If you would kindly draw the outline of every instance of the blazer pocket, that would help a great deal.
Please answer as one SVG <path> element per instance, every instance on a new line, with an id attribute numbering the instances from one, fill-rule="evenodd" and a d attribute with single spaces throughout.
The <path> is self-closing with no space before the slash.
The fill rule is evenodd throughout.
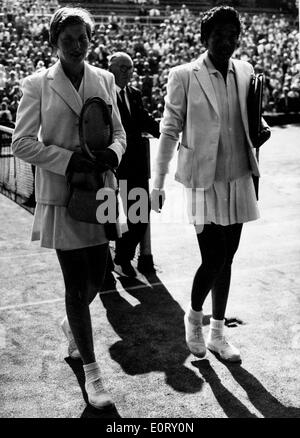
<path id="1" fill-rule="evenodd" d="M 191 180 L 192 175 L 193 155 L 193 150 L 182 144 L 179 147 L 176 176 L 181 182 L 185 184 L 189 184 Z"/>

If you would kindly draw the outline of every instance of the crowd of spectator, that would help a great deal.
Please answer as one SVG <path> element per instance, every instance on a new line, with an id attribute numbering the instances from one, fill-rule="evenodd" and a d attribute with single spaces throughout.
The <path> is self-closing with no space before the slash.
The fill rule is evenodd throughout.
<path id="1" fill-rule="evenodd" d="M 0 123 L 9 126 L 14 126 L 13 122 L 15 118 L 18 105 L 21 95 L 20 84 L 23 78 L 40 68 L 46 68 L 55 61 L 52 51 L 48 41 L 49 31 L 49 20 L 48 15 L 52 13 L 58 6 L 57 0 L 3 0 L 0 12 L 1 19 L 0 27 Z"/>
<path id="2" fill-rule="evenodd" d="M 107 56 L 115 51 L 125 51 L 133 57 L 135 68 L 132 80 L 132 85 L 142 90 L 144 102 L 149 111 L 157 118 L 162 117 L 168 72 L 171 67 L 196 59 L 205 49 L 200 41 L 200 29 L 201 13 L 197 16 L 193 16 L 186 6 L 182 5 L 180 9 L 176 10 L 167 5 L 159 24 L 150 26 L 143 23 L 140 16 L 136 17 L 133 23 L 128 23 L 125 18 L 111 13 L 106 22 L 96 25 L 88 60 L 91 64 L 107 69 Z M 57 0 L 4 0 L 0 13 L 2 17 L 0 24 L 0 123 L 10 126 L 15 119 L 16 112 L 21 93 L 20 84 L 23 78 L 37 70 L 46 68 L 57 60 L 48 41 L 49 16 L 58 6 Z M 240 44 L 235 56 L 248 61 L 254 66 L 256 72 L 265 73 L 266 82 L 263 105 L 265 112 L 300 112 L 300 73 L 299 44 L 296 17 L 281 14 L 271 15 L 264 13 L 256 14 L 241 13 L 243 28 Z"/>

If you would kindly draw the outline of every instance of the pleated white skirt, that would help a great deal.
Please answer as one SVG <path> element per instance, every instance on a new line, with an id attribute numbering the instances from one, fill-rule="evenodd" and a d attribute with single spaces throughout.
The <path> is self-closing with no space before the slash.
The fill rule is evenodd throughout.
<path id="1" fill-rule="evenodd" d="M 189 221 L 198 227 L 199 233 L 204 224 L 213 223 L 225 226 L 237 223 L 243 223 L 260 218 L 257 202 L 254 186 L 251 174 L 246 175 L 233 181 L 225 182 L 217 181 L 210 187 L 206 190 L 202 189 L 186 189 L 186 197 Z"/>

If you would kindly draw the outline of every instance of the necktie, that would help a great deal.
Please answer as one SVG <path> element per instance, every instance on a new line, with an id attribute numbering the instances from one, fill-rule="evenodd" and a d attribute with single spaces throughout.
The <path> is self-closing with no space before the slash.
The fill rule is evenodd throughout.
<path id="1" fill-rule="evenodd" d="M 121 111 L 124 118 L 125 119 L 128 121 L 132 120 L 131 119 L 131 115 L 130 113 L 126 102 L 124 89 L 121 89 L 119 93 L 120 97 L 121 105 L 122 105 L 122 109 Z"/>

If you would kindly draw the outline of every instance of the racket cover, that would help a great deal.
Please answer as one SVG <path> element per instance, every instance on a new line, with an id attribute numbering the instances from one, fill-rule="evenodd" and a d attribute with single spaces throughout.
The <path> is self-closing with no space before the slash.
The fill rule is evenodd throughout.
<path id="1" fill-rule="evenodd" d="M 113 127 L 111 115 L 111 109 L 104 100 L 98 97 L 93 97 L 86 100 L 81 111 L 79 123 L 79 131 L 80 145 L 83 153 L 92 160 L 96 161 L 97 151 L 104 150 L 112 143 L 113 131 Z M 97 209 L 102 201 L 96 200 L 96 194 L 99 189 L 104 187 L 104 180 L 106 177 L 106 172 L 96 176 L 99 180 L 99 184 L 94 185 L 94 189 L 85 189 L 78 186 L 71 187 L 71 193 L 68 205 L 68 212 L 73 219 L 84 222 L 89 223 L 99 224 L 96 215 Z M 118 236 L 116 224 L 105 223 L 104 225 L 108 240 L 115 240 Z M 117 200 L 118 188 L 114 191 Z M 72 178 L 76 181 L 76 173 Z"/>

